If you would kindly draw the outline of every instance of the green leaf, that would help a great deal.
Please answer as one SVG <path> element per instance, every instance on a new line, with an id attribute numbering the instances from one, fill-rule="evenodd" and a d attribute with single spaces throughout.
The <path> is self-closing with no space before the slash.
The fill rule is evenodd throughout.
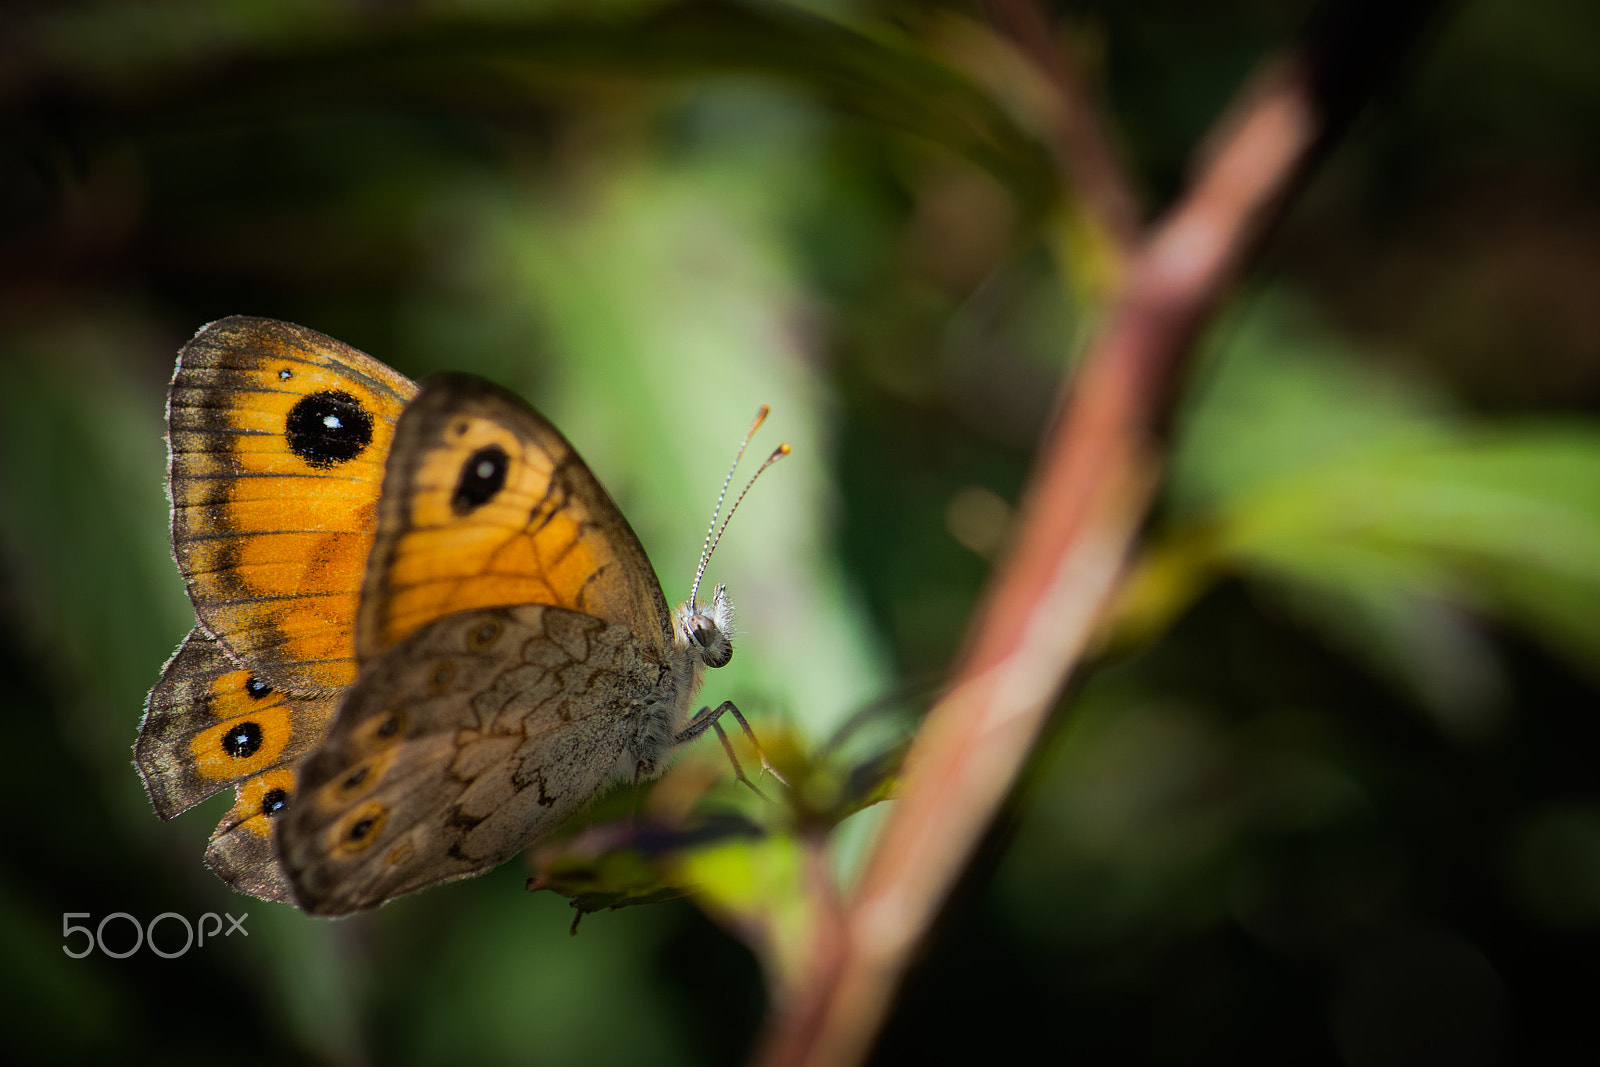
<path id="1" fill-rule="evenodd" d="M 1258 579 L 1283 603 L 1447 718 L 1447 725 L 1470 732 L 1482 726 L 1500 691 L 1493 653 L 1464 613 L 1471 612 L 1514 623 L 1590 671 L 1600 665 L 1600 426 L 1590 422 L 1469 422 L 1343 342 L 1294 306 L 1271 297 L 1253 303 L 1233 322 L 1182 423 L 1168 498 L 1173 521 L 1130 580 L 1119 611 L 1124 633 L 1154 633 L 1218 576 L 1232 572 Z"/>
<path id="2" fill-rule="evenodd" d="M 775 988 L 787 987 L 806 958 L 818 909 L 833 890 L 816 883 L 837 880 L 831 853 L 834 830 L 846 820 L 890 796 L 906 743 L 881 744 L 883 708 L 873 708 L 852 718 L 809 757 L 802 755 L 789 736 L 772 737 L 772 750 L 790 784 L 766 783 L 772 799 L 757 798 L 753 791 L 741 789 L 730 812 L 727 792 L 705 788 L 726 770 L 706 766 L 704 759 L 687 759 L 657 785 L 645 802 L 646 816 L 617 818 L 541 844 L 532 853 L 535 875 L 526 882 L 529 890 L 547 889 L 569 898 L 574 909 L 573 932 L 584 914 L 689 897 L 717 921 L 747 942 L 764 964 Z"/>

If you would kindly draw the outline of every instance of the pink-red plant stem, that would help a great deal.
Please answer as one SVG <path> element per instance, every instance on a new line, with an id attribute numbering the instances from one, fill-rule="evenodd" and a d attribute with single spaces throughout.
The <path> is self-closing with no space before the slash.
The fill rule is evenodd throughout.
<path id="1" fill-rule="evenodd" d="M 1425 24 L 1430 3 L 1391 6 L 1359 0 L 1320 11 L 1298 51 L 1267 64 L 1208 139 L 1190 188 L 1134 250 L 1112 311 L 1091 341 L 1060 416 L 1047 434 L 1020 509 L 1016 538 L 974 615 L 966 648 L 946 693 L 931 712 L 908 757 L 904 788 L 851 900 L 819 941 L 827 944 L 797 990 L 777 1005 L 757 1057 L 770 1067 L 848 1067 L 865 1057 L 913 952 L 1009 790 L 1113 592 L 1147 510 L 1161 461 L 1160 428 L 1184 360 L 1205 322 L 1256 249 L 1322 142 L 1347 122 L 1355 107 Z M 1353 63 L 1354 73 L 1329 64 Z"/>

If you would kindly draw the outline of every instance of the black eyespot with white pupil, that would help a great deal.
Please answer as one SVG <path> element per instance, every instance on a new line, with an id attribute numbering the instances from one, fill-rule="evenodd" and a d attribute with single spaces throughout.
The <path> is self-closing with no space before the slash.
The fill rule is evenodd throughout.
<path id="1" fill-rule="evenodd" d="M 248 696 L 256 700 L 262 699 L 271 693 L 271 688 L 252 675 L 247 680 L 244 687 Z"/>
<path id="2" fill-rule="evenodd" d="M 238 759 L 247 758 L 259 750 L 263 740 L 263 732 L 258 723 L 247 721 L 228 730 L 222 735 L 221 744 L 224 751 L 231 757 Z"/>
<path id="3" fill-rule="evenodd" d="M 373 418 L 355 397 L 343 391 L 323 390 L 302 397 L 291 409 L 286 420 L 285 435 L 290 451 L 314 468 L 327 469 L 356 458 L 373 440 Z"/>
<path id="4" fill-rule="evenodd" d="M 264 794 L 261 804 L 261 814 L 271 817 L 277 817 L 288 805 L 289 795 L 286 790 L 280 788 L 270 790 Z"/>
<path id="5" fill-rule="evenodd" d="M 499 445 L 489 445 L 476 450 L 462 465 L 457 484 L 451 498 L 452 511 L 459 516 L 466 515 L 490 501 L 504 487 L 509 465 L 509 456 Z"/>

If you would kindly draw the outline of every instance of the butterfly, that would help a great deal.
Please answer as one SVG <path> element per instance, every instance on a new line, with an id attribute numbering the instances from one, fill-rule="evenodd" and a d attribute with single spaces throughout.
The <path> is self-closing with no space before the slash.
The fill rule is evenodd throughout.
<path id="1" fill-rule="evenodd" d="M 512 857 L 618 779 L 647 780 L 663 771 L 673 750 L 714 727 L 725 712 L 749 727 L 732 702 L 687 714 L 705 669 L 731 660 L 732 605 L 723 586 L 670 612 L 652 566 L 625 518 L 568 441 L 519 397 L 477 377 L 445 373 L 419 386 L 378 361 L 313 330 L 268 319 L 233 317 L 203 327 L 179 354 L 167 404 L 173 552 L 199 620 L 165 667 L 146 704 L 134 760 L 158 816 L 167 820 L 231 785 L 236 799 L 207 843 L 205 863 L 236 890 L 330 916 L 355 912 L 438 882 L 480 874 Z M 694 590 L 714 542 L 708 535 Z"/>

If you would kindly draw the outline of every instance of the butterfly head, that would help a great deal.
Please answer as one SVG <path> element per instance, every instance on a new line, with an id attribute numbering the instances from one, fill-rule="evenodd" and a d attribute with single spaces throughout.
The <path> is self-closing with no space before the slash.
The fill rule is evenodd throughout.
<path id="1" fill-rule="evenodd" d="M 697 604 L 693 601 L 687 601 L 680 605 L 676 614 L 678 644 L 697 652 L 702 662 L 708 667 L 719 668 L 730 662 L 733 652 L 731 637 L 733 622 L 733 608 L 727 594 L 725 585 L 719 584 L 714 588 L 713 596 L 709 604 Z"/>

